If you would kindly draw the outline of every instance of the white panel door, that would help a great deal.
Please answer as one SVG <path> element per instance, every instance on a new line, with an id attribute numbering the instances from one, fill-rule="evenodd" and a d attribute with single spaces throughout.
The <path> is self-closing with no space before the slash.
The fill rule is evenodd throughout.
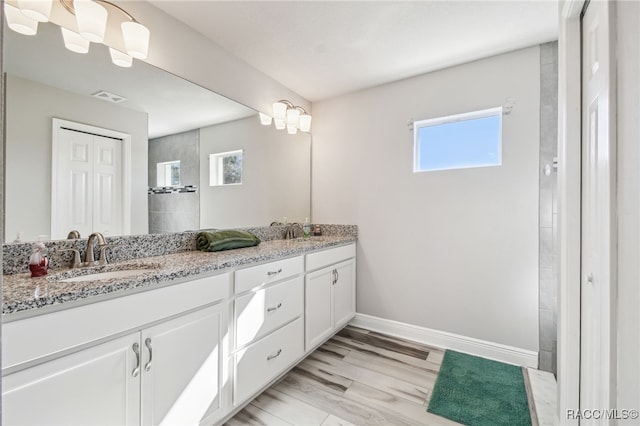
<path id="1" fill-rule="evenodd" d="M 84 238 L 94 232 L 101 232 L 105 235 L 123 235 L 123 169 L 122 140 L 67 128 L 59 127 L 54 144 L 54 153 L 52 165 L 52 222 L 51 239 L 64 239 L 70 230 L 76 229 Z M 92 128 L 99 132 L 99 128 Z"/>
<path id="2" fill-rule="evenodd" d="M 214 415 L 221 409 L 222 363 L 224 351 L 221 345 L 225 323 L 223 317 L 226 313 L 226 304 L 219 304 L 163 323 L 142 332 L 143 359 L 142 364 L 142 425 L 198 425 L 203 418 Z"/>
<path id="3" fill-rule="evenodd" d="M 3 377 L 2 423 L 6 425 L 138 425 L 140 412 L 140 374 L 133 374 L 137 361 L 132 345 L 139 343 L 139 333 L 134 333 L 10 375 Z"/>
<path id="4" fill-rule="evenodd" d="M 93 135 L 94 153 L 94 182 L 93 213 L 93 229 L 106 235 L 122 235 L 122 140 Z"/>
<path id="5" fill-rule="evenodd" d="M 613 3 L 596 1 L 590 3 L 582 20 L 582 36 L 583 40 L 582 61 L 583 100 L 582 111 L 583 130 L 582 155 L 582 250 L 581 293 L 581 330 L 580 405 L 582 409 L 604 409 L 612 407 L 610 395 L 612 350 L 612 294 L 615 287 L 615 171 L 616 164 L 614 124 L 615 104 L 611 88 L 613 71 L 612 50 L 609 35 L 613 30 L 610 26 Z M 581 424 L 608 424 L 607 420 L 582 419 Z"/>
<path id="6" fill-rule="evenodd" d="M 56 186 L 52 200 L 56 207 L 56 223 L 61 226 L 52 229 L 52 239 L 64 238 L 69 231 L 76 229 L 84 236 L 88 236 L 92 232 L 93 226 L 93 203 L 91 198 L 93 190 L 93 163 L 94 159 L 93 146 L 93 136 L 89 134 L 60 128 L 57 152 L 57 165 L 54 171 Z"/>

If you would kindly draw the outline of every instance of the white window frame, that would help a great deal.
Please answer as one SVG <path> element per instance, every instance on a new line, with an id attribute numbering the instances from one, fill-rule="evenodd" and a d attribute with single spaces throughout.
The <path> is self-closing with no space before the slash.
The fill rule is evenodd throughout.
<path id="1" fill-rule="evenodd" d="M 242 172 L 241 182 L 235 183 L 223 183 L 223 168 L 222 166 L 224 158 L 240 154 L 244 156 L 244 150 L 240 149 L 241 150 L 236 150 L 210 154 L 209 157 L 209 186 L 233 186 L 242 185 L 242 181 L 244 178 L 244 172 Z M 244 166 L 244 158 L 243 159 L 243 168 Z"/>
<path id="2" fill-rule="evenodd" d="M 451 170 L 475 168 L 494 167 L 498 167 L 502 165 L 502 127 L 503 107 L 496 107 L 487 109 L 452 115 L 417 121 L 413 123 L 414 136 L 413 157 L 413 172 L 417 173 L 446 170 Z M 419 132 L 421 128 L 476 119 L 484 118 L 494 116 L 499 116 L 499 143 L 497 155 L 498 159 L 497 164 L 484 164 L 464 166 L 447 167 L 428 169 L 420 169 Z"/>

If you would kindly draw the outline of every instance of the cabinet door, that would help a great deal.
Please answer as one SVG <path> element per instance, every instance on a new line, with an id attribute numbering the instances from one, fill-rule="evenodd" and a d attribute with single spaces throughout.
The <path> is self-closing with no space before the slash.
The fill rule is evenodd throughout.
<path id="1" fill-rule="evenodd" d="M 336 275 L 333 287 L 334 315 L 334 327 L 338 327 L 343 325 L 347 322 L 352 319 L 355 314 L 355 262 L 352 260 L 338 264 L 334 268 Z"/>
<path id="2" fill-rule="evenodd" d="M 334 279 L 334 272 L 333 268 L 327 268 L 307 275 L 305 279 L 305 350 L 308 351 L 314 347 L 331 334 L 333 329 L 332 312 L 332 283 Z"/>
<path id="3" fill-rule="evenodd" d="M 226 318 L 227 304 L 219 304 L 179 317 L 143 331 L 141 341 L 143 350 L 142 363 L 142 425 L 198 425 L 202 419 L 221 413 L 222 357 L 226 350 L 221 344 Z"/>
<path id="4" fill-rule="evenodd" d="M 137 364 L 137 358 L 133 350 L 133 344 L 139 344 L 139 333 L 134 333 L 21 371 L 3 377 L 2 423 L 6 425 L 44 424 L 51 425 L 138 425 L 140 412 L 140 373 L 132 374 Z"/>

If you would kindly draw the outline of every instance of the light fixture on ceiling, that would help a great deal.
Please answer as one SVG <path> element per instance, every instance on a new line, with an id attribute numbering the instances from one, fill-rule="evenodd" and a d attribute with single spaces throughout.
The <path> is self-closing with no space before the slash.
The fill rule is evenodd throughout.
<path id="1" fill-rule="evenodd" d="M 38 22 L 48 22 L 51 16 L 52 6 L 55 2 L 59 3 L 66 11 L 75 17 L 76 28 L 66 28 L 61 26 L 65 48 L 77 53 L 88 53 L 90 42 L 99 43 L 104 43 L 110 11 L 112 10 L 125 17 L 120 27 L 124 44 L 124 52 L 109 46 L 110 53 L 113 63 L 122 67 L 130 67 L 133 58 L 146 59 L 148 52 L 150 31 L 131 15 L 118 5 L 106 0 L 16 0 L 17 7 L 5 1 L 5 14 L 9 28 L 19 33 L 27 35 L 36 35 Z"/>
<path id="2" fill-rule="evenodd" d="M 285 100 L 281 100 L 273 104 L 273 117 L 263 113 L 260 113 L 260 120 L 262 125 L 270 125 L 273 121 L 276 128 L 281 130 L 286 128 L 289 134 L 296 134 L 298 129 L 304 132 L 309 132 L 310 130 L 312 117 L 308 113 L 303 107 L 293 105 L 290 101 Z"/>

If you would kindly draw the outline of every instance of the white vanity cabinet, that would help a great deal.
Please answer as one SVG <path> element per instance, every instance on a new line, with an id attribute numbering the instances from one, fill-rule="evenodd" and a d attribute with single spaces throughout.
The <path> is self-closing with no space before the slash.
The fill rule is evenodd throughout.
<path id="1" fill-rule="evenodd" d="M 306 255 L 305 300 L 305 351 L 310 351 L 320 344 L 355 316 L 355 244 L 343 246 L 312 253 Z"/>
<path id="2" fill-rule="evenodd" d="M 236 297 L 234 302 L 235 346 L 236 350 L 233 355 L 234 378 L 233 404 L 237 406 L 245 402 L 271 381 L 301 358 L 304 353 L 304 329 L 303 325 L 304 303 L 304 260 L 302 256 L 286 259 L 239 270 L 235 272 L 235 285 Z"/>
<path id="3" fill-rule="evenodd" d="M 4 339 L 3 352 L 9 361 L 3 379 L 3 424 L 87 425 L 92 424 L 119 425 L 198 424 L 205 419 L 210 422 L 223 415 L 227 402 L 223 389 L 226 353 L 223 337 L 226 333 L 230 282 L 229 274 L 223 274 L 133 295 L 3 324 Z M 33 345 L 33 339 L 40 339 L 42 345 Z M 19 350 L 21 342 L 29 342 L 23 350 Z M 5 351 L 4 347 L 15 347 L 15 351 Z M 46 333 L 60 338 L 45 338 Z"/>

